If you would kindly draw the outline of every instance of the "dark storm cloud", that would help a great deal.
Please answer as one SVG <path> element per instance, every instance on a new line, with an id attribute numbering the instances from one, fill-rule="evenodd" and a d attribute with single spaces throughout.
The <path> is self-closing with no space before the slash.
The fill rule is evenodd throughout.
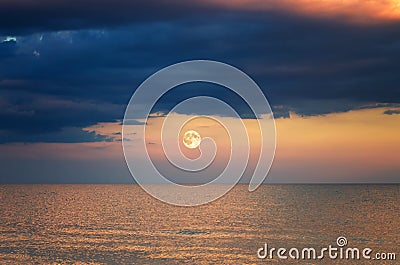
<path id="1" fill-rule="evenodd" d="M 9 131 L 0 131 L 0 143 L 20 142 L 27 143 L 41 142 L 50 143 L 79 143 L 86 142 L 113 141 L 113 139 L 108 137 L 98 135 L 94 132 L 83 131 L 82 128 L 74 127 L 63 127 L 57 131 L 37 132 L 33 132 L 28 129 L 28 130 L 22 132 L 14 131 L 13 130 L 11 134 Z M 47 126 L 43 126 L 44 130 Z"/>
<path id="2" fill-rule="evenodd" d="M 86 0 L 82 1 L 74 0 L 41 0 L 37 1 L 21 0 L 3 0 L 0 4 L 0 34 L 24 34 L 37 31 L 51 31 L 100 27 L 117 25 L 135 22 L 159 21 L 162 20 L 187 16 L 187 13 L 193 13 L 206 12 L 210 8 L 202 1 L 185 1 L 171 0 L 167 1 L 151 0 L 137 0 L 133 1 L 127 0 Z"/>
<path id="3" fill-rule="evenodd" d="M 30 95 L 20 96 L 10 96 L 0 98 L 0 143 L 9 142 L 34 142 L 38 141 L 49 142 L 81 142 L 104 141 L 109 140 L 103 137 L 99 137 L 95 134 L 82 131 L 82 127 L 96 123 L 100 120 L 109 121 L 113 121 L 115 117 L 123 114 L 123 106 L 113 104 L 88 101 L 76 101 L 44 96 Z"/>
<path id="4" fill-rule="evenodd" d="M 400 64 L 400 24 L 395 22 L 363 25 L 349 23 L 335 19 L 315 19 L 291 15 L 287 13 L 223 11 L 215 6 L 211 9 L 199 2 L 155 1 L 50 1 L 3 1 L 0 5 L 0 64 L 0 129 L 8 134 L 29 132 L 40 135 L 50 131 L 61 133 L 69 128 L 80 128 L 104 121 L 122 120 L 124 109 L 136 87 L 150 75 L 168 65 L 186 60 L 197 59 L 219 60 L 236 66 L 251 76 L 264 91 L 278 117 L 289 117 L 289 112 L 293 111 L 303 115 L 316 115 L 349 110 L 376 103 L 400 103 Z M 194 95 L 215 95 L 222 99 L 229 99 L 239 110 L 244 118 L 248 113 L 248 108 L 232 94 L 207 86 L 197 85 L 179 89 L 163 98 L 153 111 L 166 111 L 181 100 Z M 211 106 L 207 109 L 211 113 L 218 111 Z"/>

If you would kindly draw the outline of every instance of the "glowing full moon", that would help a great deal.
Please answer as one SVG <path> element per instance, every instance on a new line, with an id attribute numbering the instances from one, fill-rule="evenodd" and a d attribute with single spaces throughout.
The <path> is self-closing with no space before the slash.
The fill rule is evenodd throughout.
<path id="1" fill-rule="evenodd" d="M 201 137 L 199 133 L 193 130 L 188 130 L 190 131 L 186 131 L 183 137 L 183 144 L 188 148 L 192 149 L 196 148 L 200 145 L 201 141 Z"/>

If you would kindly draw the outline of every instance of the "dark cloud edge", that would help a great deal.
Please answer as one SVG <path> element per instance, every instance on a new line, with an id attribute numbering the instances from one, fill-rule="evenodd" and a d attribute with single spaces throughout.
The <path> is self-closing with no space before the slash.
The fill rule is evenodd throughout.
<path id="1" fill-rule="evenodd" d="M 358 25 L 351 19 L 340 15 L 320 16 L 314 16 L 307 14 L 302 14 L 294 10 L 278 8 L 272 8 L 268 10 L 257 9 L 257 7 L 244 9 L 240 9 L 207 1 L 194 0 L 186 1 L 172 0 L 168 1 L 150 0 L 116 0 L 112 1 L 104 0 L 87 0 L 83 1 L 73 0 L 42 0 L 36 1 L 15 0 L 0 3 L 0 35 L 28 35 L 33 33 L 72 30 L 109 28 L 136 23 L 176 21 L 187 18 L 202 17 L 225 17 L 230 16 L 240 19 L 244 17 L 248 18 L 259 19 L 281 15 L 293 18 L 300 18 L 304 20 L 325 22 L 339 24 L 349 24 Z M 378 25 L 398 23 L 395 21 L 375 21 Z M 371 23 L 365 24 L 372 27 Z M 358 26 L 364 26 L 361 22 Z"/>

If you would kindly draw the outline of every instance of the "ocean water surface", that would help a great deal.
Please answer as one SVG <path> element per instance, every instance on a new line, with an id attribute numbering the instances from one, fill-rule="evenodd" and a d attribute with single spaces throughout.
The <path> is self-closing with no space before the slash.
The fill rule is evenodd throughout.
<path id="1" fill-rule="evenodd" d="M 172 206 L 152 198 L 137 185 L 0 185 L 0 264 L 188 264 L 399 264 L 400 228 L 400 185 L 263 185 L 254 192 L 247 192 L 247 185 L 239 185 L 223 197 L 211 203 L 196 207 L 184 207 Z M 335 244 L 339 236 L 346 237 L 349 246 L 368 247 L 376 251 L 397 253 L 397 261 L 380 261 L 332 260 L 325 258 L 321 260 L 261 259 L 257 258 L 257 250 L 267 244 L 271 247 L 298 248 L 309 247 L 320 248 Z"/>

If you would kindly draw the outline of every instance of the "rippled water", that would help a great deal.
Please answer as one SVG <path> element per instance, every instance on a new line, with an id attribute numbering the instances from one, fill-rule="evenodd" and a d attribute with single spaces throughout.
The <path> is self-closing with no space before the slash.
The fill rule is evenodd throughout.
<path id="1" fill-rule="evenodd" d="M 256 192 L 248 193 L 246 185 L 239 185 L 221 199 L 200 207 L 183 207 L 171 206 L 153 199 L 136 185 L 2 185 L 0 189 L 0 264 L 269 264 L 273 263 L 292 264 L 290 260 L 262 260 L 257 258 L 257 249 L 267 243 L 272 247 L 314 247 L 319 248 L 335 243 L 338 236 L 347 236 L 349 246 L 369 247 L 378 251 L 396 252 L 399 260 L 400 230 L 400 185 L 263 185 Z M 328 260 L 319 261 L 301 261 L 305 264 L 362 264 L 356 261 Z M 397 264 L 393 261 L 376 262 L 372 264 Z"/>

